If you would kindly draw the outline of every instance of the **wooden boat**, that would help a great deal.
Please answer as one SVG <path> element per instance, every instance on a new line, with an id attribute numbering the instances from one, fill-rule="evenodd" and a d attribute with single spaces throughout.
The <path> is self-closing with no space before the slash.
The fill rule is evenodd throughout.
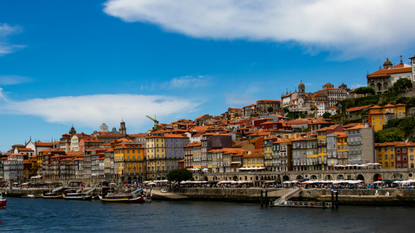
<path id="1" fill-rule="evenodd" d="M 145 203 L 144 198 L 141 194 L 141 196 L 138 196 L 130 194 L 114 194 L 110 193 L 112 194 L 108 194 L 103 197 L 99 195 L 99 198 L 104 202 L 114 202 L 131 203 Z"/>
<path id="2" fill-rule="evenodd" d="M 143 190 L 141 189 L 131 193 L 127 194 L 115 194 L 111 192 L 111 188 L 104 188 L 102 189 L 103 193 L 97 196 L 104 202 L 109 202 L 128 203 L 142 203 L 146 202 L 144 197 L 145 196 L 138 194 L 143 192 Z"/>
<path id="3" fill-rule="evenodd" d="M 0 210 L 2 208 L 6 208 L 7 201 L 6 196 L 5 198 L 0 190 Z"/>
<path id="4" fill-rule="evenodd" d="M 56 199 L 63 198 L 63 194 L 60 194 L 52 192 L 46 192 L 40 195 L 42 196 L 42 197 L 46 199 Z"/>

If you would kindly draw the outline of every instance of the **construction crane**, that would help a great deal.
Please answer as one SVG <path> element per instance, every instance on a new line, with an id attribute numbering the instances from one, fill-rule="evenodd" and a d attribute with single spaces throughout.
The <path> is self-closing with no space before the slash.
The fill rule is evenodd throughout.
<path id="1" fill-rule="evenodd" d="M 146 117 L 152 120 L 153 122 L 154 120 L 154 125 L 153 129 L 154 131 L 157 130 L 157 124 L 160 122 L 156 120 L 156 114 L 154 118 L 154 119 L 151 117 L 147 115 L 146 116 Z"/>

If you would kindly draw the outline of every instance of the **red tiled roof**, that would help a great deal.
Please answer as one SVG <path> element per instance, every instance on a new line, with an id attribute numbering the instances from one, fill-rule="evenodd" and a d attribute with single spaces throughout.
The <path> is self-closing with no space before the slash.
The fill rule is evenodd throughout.
<path id="1" fill-rule="evenodd" d="M 379 70 L 368 75 L 366 76 L 369 77 L 377 77 L 390 76 L 390 74 L 412 72 L 412 67 L 407 67 L 401 68 L 400 66 L 400 68 L 382 69 Z"/>

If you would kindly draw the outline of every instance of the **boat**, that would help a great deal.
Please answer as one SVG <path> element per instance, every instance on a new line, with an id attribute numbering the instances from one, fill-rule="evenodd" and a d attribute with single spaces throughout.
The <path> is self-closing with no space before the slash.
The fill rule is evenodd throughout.
<path id="1" fill-rule="evenodd" d="M 128 203 L 142 203 L 146 202 L 144 198 L 144 195 L 139 194 L 143 192 L 143 188 L 136 191 L 126 194 L 115 194 L 111 192 L 111 188 L 103 188 L 102 190 L 102 194 L 98 195 L 99 198 L 104 202 L 109 202 Z"/>
<path id="2" fill-rule="evenodd" d="M 45 191 L 41 196 L 46 199 L 54 199 L 63 198 L 63 193 L 59 193 L 57 192 L 64 189 L 63 187 L 59 187 L 57 188 L 56 188 L 48 192 Z"/>
<path id="3" fill-rule="evenodd" d="M 144 201 L 147 203 L 151 203 L 152 201 L 152 194 L 153 194 L 151 189 L 149 190 L 147 190 L 143 193 L 145 193 L 144 197 Z"/>
<path id="4" fill-rule="evenodd" d="M 7 200 L 5 196 L 3 196 L 3 194 L 0 190 L 0 209 L 2 208 L 6 208 Z"/>
<path id="5" fill-rule="evenodd" d="M 63 198 L 63 194 L 61 194 L 50 192 L 46 192 L 40 195 L 45 199 L 56 199 Z"/>
<path id="6" fill-rule="evenodd" d="M 82 192 L 82 189 L 76 190 L 70 190 L 66 191 L 63 195 L 63 198 L 69 200 L 91 200 L 93 195 L 92 194 L 92 193 L 95 189 L 95 187 L 92 188 L 85 192 Z"/>

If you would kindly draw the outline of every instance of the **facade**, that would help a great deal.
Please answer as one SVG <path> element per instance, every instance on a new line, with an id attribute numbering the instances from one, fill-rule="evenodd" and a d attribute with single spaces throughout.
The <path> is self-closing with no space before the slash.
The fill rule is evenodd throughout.
<path id="1" fill-rule="evenodd" d="M 383 126 L 387 124 L 389 119 L 393 119 L 402 118 L 406 117 L 406 108 L 405 104 L 400 104 L 394 105 L 388 104 L 386 105 L 381 107 L 381 106 L 376 105 L 370 108 L 368 112 L 368 121 L 370 126 L 373 127 L 374 131 L 377 132 L 383 129 Z"/>
<path id="2" fill-rule="evenodd" d="M 348 164 L 374 163 L 376 161 L 375 157 L 374 144 L 374 132 L 372 128 L 367 127 L 359 125 L 346 130 L 347 136 L 348 150 L 349 148 L 348 157 Z"/>
<path id="3" fill-rule="evenodd" d="M 146 176 L 144 149 L 140 144 L 128 143 L 120 143 L 115 146 L 114 151 L 114 171 L 121 182 L 122 181 L 130 183 L 137 180 L 141 183 L 146 179 L 145 174 Z"/>
<path id="4" fill-rule="evenodd" d="M 383 65 L 383 69 L 381 68 L 377 71 L 367 75 L 367 86 L 374 88 L 377 94 L 380 94 L 388 91 L 389 88 L 393 86 L 396 81 L 401 78 L 409 78 L 413 83 L 414 79 L 413 63 L 412 61 L 412 66 L 404 63 L 403 63 L 401 58 L 400 64 L 393 66 L 392 62 L 387 59 Z M 415 59 L 409 58 L 413 61 Z"/>
<path id="5" fill-rule="evenodd" d="M 273 153 L 272 152 L 273 160 L 273 171 L 278 171 L 282 172 L 287 171 L 292 171 L 292 144 L 290 140 L 282 138 L 279 138 L 275 141 L 273 141 L 273 149 L 272 147 Z"/>
<path id="6" fill-rule="evenodd" d="M 184 159 L 184 146 L 189 144 L 189 140 L 187 137 L 177 134 L 163 134 L 165 135 L 151 136 L 147 137 L 146 141 L 147 161 L 147 179 L 165 180 L 167 173 L 173 170 L 178 168 L 178 161 Z"/>
<path id="7" fill-rule="evenodd" d="M 385 143 L 377 143 L 376 142 L 375 147 L 377 162 L 381 164 L 382 169 L 392 169 L 396 168 L 395 153 L 395 148 L 396 142 L 387 142 Z"/>

